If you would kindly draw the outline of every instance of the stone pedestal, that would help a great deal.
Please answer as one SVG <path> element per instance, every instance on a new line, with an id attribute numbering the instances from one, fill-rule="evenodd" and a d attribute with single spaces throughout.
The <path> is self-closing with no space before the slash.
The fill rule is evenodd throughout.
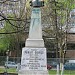
<path id="1" fill-rule="evenodd" d="M 46 59 L 47 61 L 46 52 L 46 48 L 28 48 L 26 47 L 22 49 L 22 53 L 21 64 L 21 70 L 20 70 L 18 75 L 48 75 L 47 67 L 47 63 Z"/>
<path id="2" fill-rule="evenodd" d="M 31 71 L 23 70 L 20 72 L 19 70 L 19 75 L 49 75 L 48 72 L 49 71 Z"/>
<path id="3" fill-rule="evenodd" d="M 26 41 L 25 46 L 22 50 L 21 64 L 21 68 L 18 73 L 18 75 L 48 75 L 47 66 L 47 61 L 46 52 L 46 48 L 44 46 L 44 40 L 42 39 L 42 35 L 41 20 L 41 12 L 40 8 L 33 8 L 31 18 L 31 22 L 30 26 L 29 35 L 28 39 Z"/>
<path id="4" fill-rule="evenodd" d="M 26 42 L 26 47 L 38 47 L 36 48 L 42 47 L 43 49 L 44 45 L 44 40 L 42 39 L 27 39 Z"/>

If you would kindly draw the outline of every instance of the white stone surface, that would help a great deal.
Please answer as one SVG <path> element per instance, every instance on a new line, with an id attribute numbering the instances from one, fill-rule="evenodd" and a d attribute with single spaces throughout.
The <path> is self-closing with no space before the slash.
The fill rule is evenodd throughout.
<path id="1" fill-rule="evenodd" d="M 42 33 L 41 20 L 41 9 L 39 8 L 34 8 L 32 9 L 31 20 L 29 32 L 29 39 L 42 39 Z"/>
<path id="2" fill-rule="evenodd" d="M 44 47 L 44 40 L 42 39 L 27 39 L 26 42 L 25 46 L 28 47 L 39 47 L 37 48 L 41 47 Z"/>
<path id="3" fill-rule="evenodd" d="M 46 52 L 46 48 L 44 48 L 44 40 L 42 39 L 42 35 L 41 20 L 41 12 L 40 8 L 33 8 L 31 18 L 31 22 L 30 27 L 28 40 L 27 38 L 25 46 L 22 50 L 21 65 L 21 69 L 19 70 L 18 75 L 49 75 L 47 69 L 47 61 Z"/>
<path id="4" fill-rule="evenodd" d="M 46 59 L 47 61 L 46 57 L 47 59 L 46 54 L 46 48 L 26 48 L 26 47 L 22 49 L 22 53 L 21 64 L 21 70 L 27 70 L 31 71 L 29 70 L 35 71 L 33 70 L 38 71 L 36 70 L 42 71 L 40 70 L 45 71 L 47 71 L 47 63 Z"/>
<path id="5" fill-rule="evenodd" d="M 22 49 L 22 53 L 21 64 L 21 69 L 19 70 L 18 75 L 49 75 L 47 69 L 47 61 L 46 52 L 46 48 L 29 48 L 25 47 Z"/>
<path id="6" fill-rule="evenodd" d="M 17 75 L 49 75 L 48 72 L 49 71 L 31 71 L 23 70 L 18 72 L 20 73 Z"/>
<path id="7" fill-rule="evenodd" d="M 44 40 L 42 38 L 42 34 L 41 21 L 41 9 L 39 8 L 33 8 L 31 16 L 31 20 L 29 32 L 29 36 L 27 40 L 26 41 L 25 46 L 28 47 L 44 47 Z"/>

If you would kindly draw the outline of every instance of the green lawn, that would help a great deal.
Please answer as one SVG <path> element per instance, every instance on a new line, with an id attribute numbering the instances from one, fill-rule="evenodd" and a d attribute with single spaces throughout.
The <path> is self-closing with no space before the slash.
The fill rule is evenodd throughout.
<path id="1" fill-rule="evenodd" d="M 75 70 L 64 70 L 64 75 L 75 75 Z M 49 70 L 49 74 L 54 75 L 56 75 L 56 70 Z M 61 75 L 61 70 L 60 73 Z"/>
<path id="2" fill-rule="evenodd" d="M 12 68 L 6 70 L 8 71 L 6 72 L 11 73 L 17 73 L 16 69 Z M 0 68 L 0 73 L 2 73 L 6 71 L 4 68 Z"/>
<path id="3" fill-rule="evenodd" d="M 65 70 L 64 73 L 64 75 L 75 75 L 75 70 Z M 10 73 L 17 73 L 16 70 L 17 69 L 14 69 L 10 68 L 12 69 L 7 69 L 7 72 Z M 56 75 L 56 70 L 49 70 L 49 74 L 52 75 Z M 5 71 L 5 69 L 4 68 L 0 68 L 0 73 L 6 72 Z"/>

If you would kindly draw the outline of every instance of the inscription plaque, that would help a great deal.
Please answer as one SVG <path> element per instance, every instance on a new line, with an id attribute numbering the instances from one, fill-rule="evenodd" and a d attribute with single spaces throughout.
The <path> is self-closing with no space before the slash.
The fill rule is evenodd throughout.
<path id="1" fill-rule="evenodd" d="M 47 70 L 47 68 L 46 63 L 47 65 L 46 58 L 46 48 L 23 48 L 22 51 L 22 56 L 21 61 L 22 59 L 21 64 L 21 69 L 28 70 Z"/>

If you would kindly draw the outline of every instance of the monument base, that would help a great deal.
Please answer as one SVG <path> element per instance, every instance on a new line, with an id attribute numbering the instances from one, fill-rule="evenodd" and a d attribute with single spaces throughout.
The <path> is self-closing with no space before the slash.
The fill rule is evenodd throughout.
<path id="1" fill-rule="evenodd" d="M 47 66 L 47 61 L 46 57 L 47 59 L 46 54 L 46 48 L 32 48 L 24 47 L 22 50 L 21 64 L 21 69 L 19 70 L 18 75 L 48 75 Z"/>
<path id="2" fill-rule="evenodd" d="M 19 71 L 19 74 L 17 75 L 49 75 L 48 71 L 32 71 L 23 70 Z"/>

